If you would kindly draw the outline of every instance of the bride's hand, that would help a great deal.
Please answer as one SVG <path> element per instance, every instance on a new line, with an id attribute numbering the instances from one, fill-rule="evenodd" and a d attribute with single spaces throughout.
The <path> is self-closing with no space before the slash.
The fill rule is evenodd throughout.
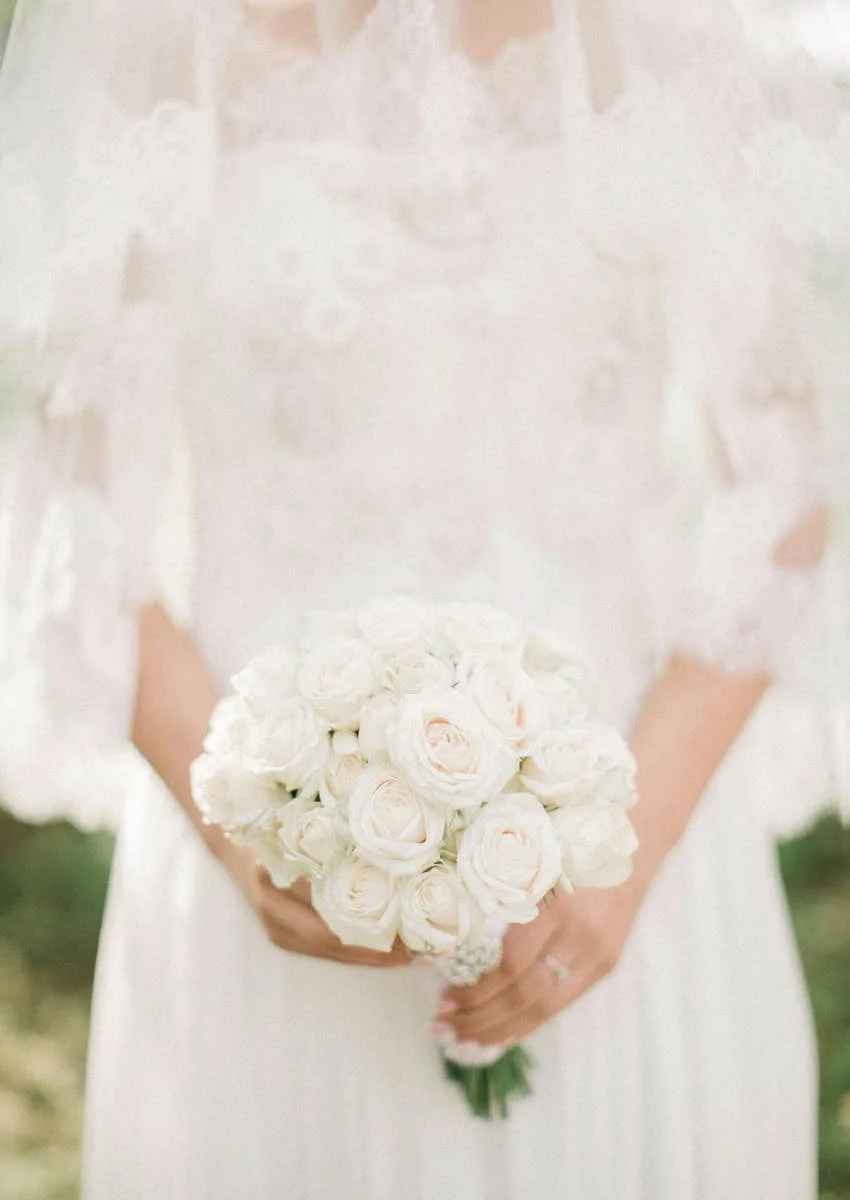
<path id="1" fill-rule="evenodd" d="M 450 1026 L 458 1042 L 501 1045 L 513 1044 L 527 1037 L 613 970 L 626 942 L 646 889 L 634 879 L 611 890 L 586 890 L 571 896 L 560 889 L 542 905 L 540 915 L 530 925 L 514 926 L 506 934 L 502 966 L 472 987 L 451 989 L 445 992 L 437 1012 L 437 1020 Z"/>
<path id="2" fill-rule="evenodd" d="M 357 965 L 380 967 L 405 966 L 412 961 L 411 953 L 398 941 L 392 952 L 384 953 L 347 946 L 336 937 L 312 907 L 310 883 L 301 879 L 288 889 L 279 889 L 251 850 L 230 845 L 223 857 L 226 869 L 257 915 L 269 939 L 275 946 L 293 953 Z"/>
<path id="3" fill-rule="evenodd" d="M 675 656 L 646 697 L 630 739 L 638 765 L 638 789 L 641 799 L 631 815 L 641 845 L 634 861 L 634 874 L 626 883 L 609 890 L 583 890 L 572 896 L 558 890 L 531 925 L 512 927 L 506 937 L 502 967 L 470 989 L 454 989 L 444 994 L 444 1005 L 457 1005 L 455 1011 L 437 1011 L 437 1020 L 450 1025 L 459 1040 L 487 1044 L 512 1044 L 531 1034 L 611 972 L 619 960 L 645 896 L 666 857 L 683 836 L 696 803 L 767 687 L 767 675 L 730 675 L 693 659 Z"/>

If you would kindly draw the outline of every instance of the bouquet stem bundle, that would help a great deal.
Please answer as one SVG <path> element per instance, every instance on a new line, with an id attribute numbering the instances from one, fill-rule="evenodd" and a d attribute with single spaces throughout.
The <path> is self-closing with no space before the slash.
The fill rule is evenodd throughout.
<path id="1" fill-rule="evenodd" d="M 509 1116 L 509 1102 L 513 1099 L 526 1097 L 532 1094 L 530 1079 L 533 1060 L 520 1044 L 509 1048 L 495 1063 L 479 1066 L 461 1065 L 443 1053 L 444 1074 L 447 1079 L 461 1088 L 473 1115 L 486 1120 L 505 1119 Z"/>

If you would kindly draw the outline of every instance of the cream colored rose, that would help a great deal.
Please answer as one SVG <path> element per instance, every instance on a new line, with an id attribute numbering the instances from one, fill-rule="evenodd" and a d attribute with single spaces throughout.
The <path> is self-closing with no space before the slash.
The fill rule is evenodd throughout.
<path id="1" fill-rule="evenodd" d="M 450 686 L 454 682 L 452 669 L 447 663 L 432 654 L 409 652 L 403 655 L 390 657 L 385 661 L 382 672 L 382 683 L 385 688 L 401 695 L 418 693 L 436 685 Z"/>
<path id="2" fill-rule="evenodd" d="M 510 923 L 529 923 L 536 917 L 541 900 L 559 881 L 562 871 L 560 849 L 550 816 L 534 796 L 513 794 L 483 807 L 459 840 L 458 869 L 460 878 L 485 913 L 497 916 Z"/>
<path id="3" fill-rule="evenodd" d="M 363 635 L 382 657 L 420 657 L 428 651 L 433 635 L 433 618 L 431 610 L 424 605 L 410 598 L 398 596 L 374 601 L 360 609 L 357 615 L 358 625 Z"/>
<path id="4" fill-rule="evenodd" d="M 366 702 L 361 711 L 358 739 L 361 753 L 369 760 L 386 760 L 388 755 L 387 743 L 388 731 L 397 719 L 400 703 L 400 696 L 385 689 L 378 692 Z"/>
<path id="5" fill-rule="evenodd" d="M 278 823 L 274 821 L 266 824 L 261 824 L 237 831 L 231 835 L 231 839 L 235 844 L 252 848 L 262 864 L 268 872 L 275 886 L 281 888 L 289 888 L 297 879 L 310 876 L 310 869 L 306 862 L 293 860 L 287 853 L 281 841 Z"/>
<path id="6" fill-rule="evenodd" d="M 578 651 L 552 635 L 533 629 L 527 634 L 523 657 L 523 666 L 535 678 L 543 676 L 557 676 L 571 683 L 581 692 L 592 692 L 594 688 L 593 676 L 588 662 Z"/>
<path id="7" fill-rule="evenodd" d="M 292 791 L 312 788 L 316 793 L 321 774 L 330 752 L 329 738 L 325 727 L 311 707 L 300 698 L 291 698 L 273 713 L 250 723 L 246 731 L 243 757 L 245 765 L 255 774 L 279 781 Z"/>
<path id="8" fill-rule="evenodd" d="M 586 659 L 567 644 L 548 634 L 532 630 L 527 637 L 522 664 L 538 685 L 546 700 L 551 726 L 587 721 L 597 706 L 598 684 Z"/>
<path id="9" fill-rule="evenodd" d="M 633 826 L 622 806 L 571 805 L 552 812 L 551 817 L 561 849 L 563 873 L 573 887 L 590 887 L 601 888 L 617 886 L 629 878 L 633 869 L 632 857 L 638 847 L 638 839 Z"/>
<path id="10" fill-rule="evenodd" d="M 585 694 L 565 678 L 556 675 L 548 677 L 539 677 L 535 681 L 546 710 L 549 726 L 554 729 L 576 724 L 587 723 L 592 713 Z"/>
<path id="11" fill-rule="evenodd" d="M 273 647 L 251 660 L 231 681 L 234 690 L 251 712 L 260 717 L 274 712 L 289 698 L 294 695 L 297 669 L 296 657 L 287 646 Z"/>
<path id="12" fill-rule="evenodd" d="M 242 767 L 237 760 L 230 757 L 221 758 L 210 754 L 204 754 L 191 763 L 190 778 L 193 798 L 206 823 L 219 825 L 228 830 L 236 830 L 271 814 L 287 797 L 275 783 L 273 779 L 259 778 Z"/>
<path id="13" fill-rule="evenodd" d="M 348 815 L 350 834 L 361 857 L 393 875 L 410 875 L 419 872 L 435 863 L 440 855 L 445 827 L 445 818 L 441 812 L 416 796 L 393 767 L 370 767 L 359 777 L 349 798 Z"/>
<path id="14" fill-rule="evenodd" d="M 345 729 L 357 729 L 363 704 L 378 688 L 378 662 L 373 650 L 362 638 L 336 638 L 316 645 L 306 653 L 299 670 L 297 683 L 299 693 L 330 726 Z"/>
<path id="15" fill-rule="evenodd" d="M 484 714 L 520 756 L 529 754 L 548 725 L 547 709 L 538 686 L 514 659 L 498 652 L 476 651 L 463 656 L 458 663 L 457 675 L 459 687 L 475 699 Z"/>
<path id="16" fill-rule="evenodd" d="M 524 645 L 524 634 L 521 626 L 513 617 L 499 609 L 486 604 L 467 602 L 445 605 L 440 611 L 438 626 L 442 640 L 451 654 L 458 656 L 476 650 L 497 650 L 521 656 Z"/>
<path id="17" fill-rule="evenodd" d="M 390 758 L 416 794 L 435 805 L 461 809 L 475 807 L 498 795 L 517 770 L 518 757 L 505 740 L 487 721 L 475 701 L 454 689 L 436 686 L 420 694 L 406 697 L 401 701 L 396 722 L 388 731 L 388 746 Z"/>
<path id="18" fill-rule="evenodd" d="M 325 875 L 320 877 L 313 885 L 313 903 L 316 910 L 333 932 L 346 944 L 386 952 L 391 949 L 399 931 L 400 905 L 397 881 L 393 876 L 355 854 L 345 858 Z"/>
<path id="19" fill-rule="evenodd" d="M 333 733 L 331 740 L 331 754 L 326 764 L 319 790 L 321 801 L 329 808 L 336 808 L 345 805 L 357 780 L 364 770 L 366 765 L 357 735 L 346 731 Z"/>
<path id="20" fill-rule="evenodd" d="M 521 778 L 526 788 L 550 805 L 563 805 L 575 803 L 620 804 L 626 808 L 636 801 L 635 783 L 636 763 L 626 743 L 612 728 L 591 724 L 584 724 L 549 732 L 544 735 L 534 754 L 522 763 Z"/>
<path id="21" fill-rule="evenodd" d="M 342 857 L 348 848 L 331 813 L 313 802 L 295 799 L 281 809 L 275 819 L 264 821 L 238 832 L 232 838 L 237 844 L 249 846 L 255 851 L 277 887 L 288 888 L 298 879 L 313 877 Z"/>
<path id="22" fill-rule="evenodd" d="M 346 851 L 347 845 L 342 836 L 341 825 L 335 814 L 320 804 L 306 799 L 296 799 L 287 804 L 281 811 L 279 823 L 278 836 L 287 857 L 295 864 L 302 866 L 301 875 L 305 870 L 314 875 L 329 866 Z"/>
<path id="23" fill-rule="evenodd" d="M 455 866 L 441 863 L 422 874 L 406 879 L 402 885 L 400 898 L 402 938 L 408 947 L 417 953 L 452 954 L 483 922 L 483 915 L 459 876 Z"/>

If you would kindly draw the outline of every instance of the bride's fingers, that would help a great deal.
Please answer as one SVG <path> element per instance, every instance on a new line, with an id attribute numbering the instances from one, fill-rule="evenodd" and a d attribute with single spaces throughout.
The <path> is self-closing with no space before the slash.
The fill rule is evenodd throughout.
<path id="1" fill-rule="evenodd" d="M 300 901 L 308 906 L 312 907 L 312 886 L 310 881 L 306 878 L 299 878 L 286 890 L 292 895 Z"/>
<path id="2" fill-rule="evenodd" d="M 494 1026 L 487 1030 L 483 1037 L 471 1039 L 486 1045 L 510 1046 L 524 1040 L 598 982 L 601 976 L 597 971 L 589 968 L 580 968 L 563 983 L 550 979 L 549 989 L 540 994 L 536 1003 L 519 1013 L 509 1014 L 502 1025 Z"/>
<path id="3" fill-rule="evenodd" d="M 273 940 L 278 941 L 277 934 L 283 942 L 287 937 L 322 948 L 331 948 L 337 940 L 312 907 L 299 898 L 292 889 L 282 890 L 272 886 L 263 889 L 260 905 L 260 914 L 262 921 Z"/>
<path id="4" fill-rule="evenodd" d="M 292 936 L 285 937 L 286 944 L 280 946 L 289 952 L 303 956 L 324 959 L 342 964 L 378 968 L 396 968 L 408 965 L 410 960 L 408 956 L 395 950 L 385 953 L 377 952 L 355 947 L 346 946 L 340 942 L 325 944 L 320 950 L 315 943 L 304 942 Z"/>
<path id="5" fill-rule="evenodd" d="M 491 1013 L 486 1026 L 470 1022 L 462 1031 L 455 1026 L 458 1041 L 471 1041 L 486 1045 L 511 1045 L 523 1040 L 556 1015 L 601 978 L 594 968 L 584 965 L 578 967 L 562 980 L 542 961 L 535 966 L 523 988 L 523 997 L 526 1002 L 514 1008 L 505 1007 L 499 1016 Z M 557 953 L 559 963 L 564 961 L 564 953 Z"/>
<path id="6" fill-rule="evenodd" d="M 272 886 L 264 888 L 261 906 L 261 916 L 267 932 L 274 944 L 292 952 L 354 964 L 386 967 L 406 965 L 412 959 L 408 950 L 398 942 L 390 952 L 384 953 L 344 945 L 303 897 L 305 893 L 302 888 L 300 898 L 295 887 L 283 890 Z M 308 883 L 306 896 L 310 897 Z"/>
<path id="7" fill-rule="evenodd" d="M 360 965 L 384 968 L 394 968 L 406 966 L 412 961 L 412 957 L 405 947 L 399 943 L 390 952 L 376 952 L 348 946 L 339 943 L 337 950 L 332 956 L 336 961 L 353 965 Z"/>
<path id="8" fill-rule="evenodd" d="M 347 946 L 326 929 L 318 935 L 305 938 L 294 932 L 292 928 L 280 925 L 268 930 L 271 942 L 280 949 L 302 956 L 320 958 L 350 965 L 389 968 L 409 965 L 411 958 L 405 947 L 394 947 L 390 952 L 379 952 L 357 947 Z"/>
<path id="9" fill-rule="evenodd" d="M 535 921 L 528 925 L 516 925 L 510 928 L 505 937 L 501 964 L 497 969 L 484 977 L 472 987 L 457 987 L 449 989 L 443 995 L 440 1015 L 450 1007 L 462 1012 L 477 1010 L 493 1002 L 514 987 L 540 955 L 558 927 L 558 919 L 555 902 L 550 906 L 544 906 Z"/>
<path id="10" fill-rule="evenodd" d="M 569 971 L 567 964 L 569 957 L 568 951 L 558 947 L 554 938 L 538 949 L 537 956 L 512 980 L 511 984 L 475 1008 L 461 1009 L 442 1018 L 451 1025 L 460 1041 L 469 1040 L 482 1041 L 489 1031 L 502 1026 L 516 1016 L 530 1010 L 536 1010 L 542 1001 L 548 1000 L 556 978 L 552 961 L 556 957 L 561 968 Z"/>

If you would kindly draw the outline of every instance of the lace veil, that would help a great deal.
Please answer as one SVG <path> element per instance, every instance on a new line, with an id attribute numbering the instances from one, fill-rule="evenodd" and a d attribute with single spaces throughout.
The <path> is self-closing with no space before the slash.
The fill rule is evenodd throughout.
<path id="1" fill-rule="evenodd" d="M 703 515 L 683 511 L 682 528 L 693 533 L 697 601 L 674 604 L 687 614 L 679 643 L 734 670 L 774 664 L 772 623 L 786 626 L 800 587 L 774 568 L 769 548 L 826 495 L 833 511 L 833 535 L 823 596 L 830 636 L 805 661 L 843 773 L 850 785 L 848 593 L 843 583 L 850 560 L 850 371 L 841 334 L 848 312 L 847 256 L 850 203 L 850 128 L 830 79 L 807 56 L 793 23 L 764 0 L 198 0 L 19 0 L 0 78 L 0 394 L 8 427 L 7 503 L 1 566 L 5 612 L 1 656 L 6 677 L 64 604 L 55 546 L 82 523 L 102 528 L 77 491 L 74 521 L 42 499 L 16 519 L 21 490 L 55 491 L 55 475 L 81 425 L 86 425 L 84 458 L 97 445 L 99 489 L 134 551 L 130 571 L 106 578 L 108 528 L 87 561 L 92 590 L 112 590 L 124 617 L 110 642 L 100 616 L 80 617 L 62 636 L 69 654 L 84 650 L 108 678 L 113 660 L 133 656 L 130 611 L 159 591 L 146 525 L 149 498 L 135 482 L 143 456 L 156 453 L 167 421 L 150 408 L 171 387 L 174 356 L 168 306 L 188 295 L 219 166 L 232 148 L 264 131 L 320 154 L 340 146 L 358 158 L 375 193 L 389 189 L 449 238 L 469 221 L 489 158 L 518 137 L 560 142 L 563 168 L 551 182 L 565 190 L 600 253 L 630 269 L 662 275 L 671 336 L 671 383 L 660 428 L 674 474 L 703 479 Z M 91 361 L 121 355 L 133 341 L 144 346 L 131 387 L 98 389 L 93 413 Z M 528 105 L 529 63 L 554 77 L 556 104 Z M 730 578 L 751 575 L 751 605 L 729 611 Z M 728 542 L 725 577 L 706 547 Z M 255 83 L 275 71 L 275 103 Z M 498 120 L 490 96 L 497 79 L 502 103 Z"/>
<path id="2" fill-rule="evenodd" d="M 494 135 L 480 89 L 480 69 L 497 60 L 509 71 L 511 46 L 551 33 L 563 99 L 560 134 L 581 178 L 599 181 L 589 203 L 612 207 L 620 225 L 629 220 L 623 185 L 640 201 L 651 190 L 659 228 L 673 215 L 675 226 L 695 200 L 712 219 L 758 194 L 766 221 L 824 244 L 843 231 L 834 91 L 821 71 L 807 60 L 790 20 L 772 11 L 770 0 L 591 0 L 316 0 L 154 0 L 142 7 L 118 0 L 19 0 L 0 78 L 0 270 L 0 331 L 4 345 L 33 337 L 39 346 L 59 329 L 101 320 L 120 288 L 126 251 L 134 243 L 154 252 L 185 237 L 202 222 L 223 131 L 217 109 L 228 71 L 252 72 L 250 38 L 236 64 L 229 51 L 246 12 L 257 41 L 275 42 L 280 60 L 292 62 L 292 85 L 281 89 L 281 120 L 298 125 L 302 140 L 353 138 L 374 149 L 404 154 L 421 171 L 455 172 L 457 186 Z M 317 56 L 335 77 L 335 103 L 310 111 L 306 80 Z"/>

